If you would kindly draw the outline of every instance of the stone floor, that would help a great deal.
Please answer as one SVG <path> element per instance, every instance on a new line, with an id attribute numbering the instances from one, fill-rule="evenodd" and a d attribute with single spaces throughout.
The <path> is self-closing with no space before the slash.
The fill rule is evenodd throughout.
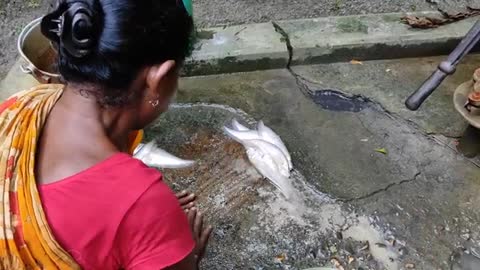
<path id="1" fill-rule="evenodd" d="M 189 187 L 197 192 L 209 219 L 217 228 L 205 265 L 209 269 L 303 269 L 309 267 L 339 264 L 346 269 L 449 269 L 456 257 L 471 264 L 475 256 L 459 257 L 463 250 L 475 254 L 479 247 L 480 212 L 478 208 L 480 187 L 480 171 L 476 161 L 463 158 L 451 145 L 467 126 L 452 108 L 452 92 L 458 84 L 470 78 L 479 57 L 471 55 L 459 69 L 418 112 L 407 111 L 403 106 L 404 99 L 432 72 L 441 58 L 410 59 L 366 62 L 361 65 L 346 63 L 313 66 L 295 67 L 293 71 L 280 70 L 190 78 L 182 80 L 178 97 L 179 103 L 149 130 L 149 138 L 156 138 L 164 148 L 181 156 L 199 160 L 196 168 L 185 171 L 166 171 L 166 178 L 176 188 Z M 279 133 L 290 150 L 297 170 L 293 179 L 299 196 L 288 202 L 253 170 L 240 146 L 226 138 L 220 128 L 234 116 L 253 126 L 260 118 Z M 357 95 L 355 110 L 347 106 L 326 106 L 314 93 L 323 94 L 327 89 Z M 384 147 L 386 154 L 375 151 Z"/>
<path id="2" fill-rule="evenodd" d="M 476 256 L 480 251 L 480 211 L 477 206 L 480 202 L 480 171 L 477 160 L 465 158 L 452 147 L 466 125 L 453 109 L 452 92 L 458 84 L 469 79 L 480 59 L 479 55 L 471 55 L 460 65 L 455 75 L 448 79 L 417 113 L 403 108 L 403 101 L 435 68 L 441 57 L 366 62 L 361 64 L 341 63 L 237 74 L 184 78 L 181 82 L 176 104 L 147 131 L 148 140 L 156 139 L 161 147 L 179 156 L 198 160 L 196 166 L 186 170 L 165 170 L 165 180 L 175 189 L 189 188 L 199 195 L 199 202 L 208 219 L 216 228 L 204 265 L 205 269 L 302 269 L 326 266 L 347 269 L 480 269 Z M 292 199 L 286 200 L 250 165 L 242 147 L 223 135 L 221 127 L 234 117 L 253 127 L 261 118 L 280 135 L 291 152 L 295 169 L 292 179 L 296 192 Z M 33 82 L 22 73 L 11 73 L 9 80 L 25 87 Z M 353 99 L 345 96 L 356 95 Z"/>

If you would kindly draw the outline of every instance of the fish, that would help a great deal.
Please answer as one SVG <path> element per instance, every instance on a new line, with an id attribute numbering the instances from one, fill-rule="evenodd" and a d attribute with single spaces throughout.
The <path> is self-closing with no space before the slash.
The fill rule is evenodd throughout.
<path id="1" fill-rule="evenodd" d="M 250 145 L 255 144 L 267 153 L 269 153 L 277 163 L 280 172 L 285 176 L 289 177 L 291 169 L 289 162 L 283 151 L 277 145 L 270 142 L 264 139 L 258 132 L 254 130 L 242 131 L 238 131 L 231 129 L 227 127 L 223 127 L 226 134 L 236 141 L 242 144 L 246 147 L 246 141 Z"/>
<path id="2" fill-rule="evenodd" d="M 240 131 L 228 128 L 229 127 L 225 127 L 223 128 L 225 132 L 225 133 L 238 142 L 241 143 L 246 140 L 261 140 L 261 137 L 258 132 L 254 130 L 250 130 Z"/>
<path id="3" fill-rule="evenodd" d="M 242 125 L 234 118 L 232 121 L 232 129 L 224 127 L 225 132 L 232 138 L 240 143 L 244 140 L 248 140 L 252 139 L 257 140 L 264 140 L 278 147 L 282 152 L 285 156 L 288 162 L 288 170 L 293 170 L 293 165 L 291 157 L 287 148 L 281 139 L 272 129 L 265 125 L 262 120 L 258 122 L 257 126 L 257 130 L 251 130 Z"/>
<path id="4" fill-rule="evenodd" d="M 160 148 L 156 145 L 154 141 L 152 141 L 146 144 L 141 144 L 135 149 L 133 157 L 140 160 L 150 167 L 154 167 L 166 169 L 174 169 L 187 168 L 193 166 L 195 163 L 195 161 L 182 159 L 175 156 Z"/>
<path id="5" fill-rule="evenodd" d="M 261 121 L 257 125 L 257 130 L 252 130 L 242 125 L 236 119 L 232 119 L 231 128 L 224 126 L 223 131 L 234 140 L 240 143 L 245 147 L 248 159 L 261 175 L 268 179 L 288 200 L 293 192 L 293 188 L 290 179 L 290 175 L 293 165 L 291 161 L 291 157 L 286 147 L 278 135 Z"/>
<path id="6" fill-rule="evenodd" d="M 288 150 L 283 142 L 279 136 L 270 128 L 266 126 L 262 120 L 260 120 L 257 125 L 257 130 L 260 136 L 265 140 L 273 144 L 279 148 L 285 156 L 287 158 L 289 170 L 293 170 L 293 165 L 291 157 Z"/>
<path id="7" fill-rule="evenodd" d="M 267 154 L 263 153 L 260 149 L 252 147 L 254 148 L 247 148 L 247 154 L 248 158 L 252 164 L 255 164 L 255 167 L 260 174 L 271 182 L 285 197 L 285 198 L 290 199 L 292 194 L 293 188 L 291 182 L 289 178 L 283 175 L 278 173 L 279 169 L 272 157 Z"/>
<path id="8" fill-rule="evenodd" d="M 268 161 L 272 161 L 276 165 L 277 171 L 283 176 L 289 178 L 290 176 L 290 171 L 288 168 L 288 162 L 286 158 L 283 153 L 277 146 L 265 141 L 261 140 L 257 140 L 253 139 L 254 140 L 246 140 L 242 143 L 247 149 L 252 148 L 262 153 L 264 157 L 268 157 Z M 258 163 L 254 165 L 258 166 L 262 165 L 264 164 Z M 268 166 L 272 167 L 269 163 Z M 247 155 L 248 157 L 248 152 Z M 264 162 L 267 163 L 269 162 Z"/>

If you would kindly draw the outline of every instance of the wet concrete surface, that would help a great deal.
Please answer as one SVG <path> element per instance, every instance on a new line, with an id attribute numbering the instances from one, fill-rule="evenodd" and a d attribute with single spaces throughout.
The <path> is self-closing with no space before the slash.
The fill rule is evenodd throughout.
<path id="1" fill-rule="evenodd" d="M 334 88 L 353 95 L 360 95 L 378 102 L 386 110 L 417 125 L 425 132 L 431 134 L 440 134 L 450 137 L 460 137 L 468 125 L 456 111 L 452 101 L 453 92 L 460 84 L 472 78 L 473 71 L 479 67 L 480 55 L 470 55 L 464 59 L 454 75 L 447 78 L 444 82 L 424 104 L 417 112 L 410 112 L 404 105 L 406 98 L 422 84 L 446 57 L 413 58 L 398 60 L 367 61 L 360 64 L 341 63 L 292 67 L 294 73 L 298 74 L 298 79 L 313 93 L 327 89 Z"/>
<path id="2" fill-rule="evenodd" d="M 177 191 L 185 189 L 194 191 L 198 198 L 198 203 L 209 222 L 215 225 L 216 229 L 213 235 L 211 246 L 203 265 L 204 269 L 301 269 L 321 265 L 329 265 L 333 262 L 344 266 L 344 269 L 384 269 L 385 264 L 391 269 L 398 269 L 400 255 L 399 251 L 405 248 L 403 244 L 396 244 L 384 238 L 381 232 L 374 227 L 366 216 L 359 216 L 347 205 L 336 201 L 326 194 L 320 192 L 308 183 L 299 171 L 294 171 L 291 181 L 294 185 L 294 194 L 288 201 L 266 180 L 261 177 L 249 162 L 241 145 L 231 140 L 222 133 L 221 129 L 224 124 L 235 118 L 252 126 L 255 120 L 243 112 L 225 106 L 198 104 L 196 105 L 176 105 L 147 131 L 147 140 L 154 140 L 165 149 L 183 158 L 193 159 L 197 161 L 196 166 L 181 170 L 164 170 L 165 181 Z"/>
<path id="3" fill-rule="evenodd" d="M 369 101 L 364 98 L 360 96 L 350 96 L 346 95 L 340 91 L 328 89 L 316 91 L 310 95 L 312 100 L 326 110 L 336 111 L 359 112 L 363 110 L 369 106 Z"/>
<path id="4" fill-rule="evenodd" d="M 424 115 L 436 113 L 435 117 L 418 116 L 401 110 L 407 84 L 416 84 L 408 80 L 392 79 L 387 76 L 357 78 L 357 83 L 370 90 L 362 93 L 372 103 L 362 110 L 342 111 L 325 109 L 306 96 L 296 77 L 286 70 L 270 71 L 188 78 L 182 80 L 178 97 L 178 102 L 197 104 L 193 107 L 183 105 L 172 109 L 148 133 L 150 138 L 156 138 L 162 147 L 182 157 L 200 160 L 195 168 L 185 171 L 165 171 L 166 178 L 176 189 L 188 187 L 199 193 L 201 206 L 217 229 L 205 264 L 208 269 L 297 269 L 341 263 L 345 269 L 408 269 L 450 269 L 453 254 L 459 250 L 475 251 L 479 246 L 480 211 L 478 207 L 480 187 L 478 166 L 452 149 L 447 141 L 438 140 L 436 135 L 429 134 L 423 127 L 436 125 L 438 132 L 442 132 L 437 121 L 446 123 L 445 115 L 449 117 L 447 128 L 461 120 L 452 114 L 436 112 L 437 108 L 450 108 L 451 92 L 440 90 L 435 107 L 426 106 Z M 233 117 L 237 117 L 252 125 L 261 118 L 280 135 L 291 152 L 296 172 L 293 178 L 298 195 L 294 201 L 286 201 L 267 181 L 262 179 L 248 162 L 240 146 L 226 138 L 219 129 Z M 378 61 L 343 69 L 377 67 L 382 70 L 386 65 L 400 74 L 406 73 L 399 61 Z M 328 89 L 341 89 L 343 94 L 350 96 L 360 94 L 347 86 L 348 79 L 330 78 Z M 436 58 L 418 60 L 417 70 L 429 70 L 422 64 L 437 62 Z M 319 82 L 328 77 L 311 73 L 309 80 Z M 383 93 L 379 89 L 381 84 L 390 86 Z M 228 107 L 213 107 L 198 104 L 218 104 Z M 386 154 L 376 152 L 377 148 L 385 148 Z M 468 76 L 460 71 L 456 76 Z M 355 266 L 348 261 L 362 263 Z M 412 67 L 405 63 L 405 69 Z"/>

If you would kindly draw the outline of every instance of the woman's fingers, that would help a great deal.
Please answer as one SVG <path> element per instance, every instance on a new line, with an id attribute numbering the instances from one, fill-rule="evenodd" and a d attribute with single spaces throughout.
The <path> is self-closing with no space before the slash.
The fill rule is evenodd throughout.
<path id="1" fill-rule="evenodd" d="M 196 198 L 195 194 L 187 192 L 188 191 L 183 191 L 176 194 L 177 198 L 178 199 L 181 206 L 184 210 L 195 206 L 195 204 L 194 202 Z"/>
<path id="2" fill-rule="evenodd" d="M 177 193 L 176 192 L 176 197 L 179 199 L 186 196 L 187 194 L 188 196 L 188 192 L 185 190 L 182 191 Z"/>
<path id="3" fill-rule="evenodd" d="M 197 245 L 199 240 L 202 233 L 203 225 L 203 217 L 201 212 L 198 212 L 196 215 L 195 219 L 194 228 L 193 232 L 197 240 Z"/>
<path id="4" fill-rule="evenodd" d="M 192 233 L 194 233 L 194 226 L 196 218 L 197 212 L 196 208 L 191 208 L 187 213 L 188 222 L 189 222 Z"/>
<path id="5" fill-rule="evenodd" d="M 191 193 L 193 194 L 190 194 L 186 196 L 179 198 L 179 201 L 182 206 L 185 205 L 186 205 L 194 201 L 195 199 L 195 194 Z"/>
<path id="6" fill-rule="evenodd" d="M 197 253 L 197 259 L 201 260 L 203 257 L 205 253 L 208 243 L 210 237 L 213 230 L 213 228 L 212 226 L 208 226 L 207 228 L 203 230 L 199 239 L 199 241 L 197 245 L 199 247 Z"/>
<path id="7" fill-rule="evenodd" d="M 195 203 L 193 202 L 189 203 L 185 205 L 182 205 L 182 209 L 186 211 L 184 212 L 188 212 L 191 208 L 195 207 Z"/>
<path id="8" fill-rule="evenodd" d="M 210 237 L 213 230 L 213 228 L 212 226 L 208 226 L 207 228 L 203 230 L 200 239 L 200 243 L 201 245 L 206 247 L 206 246 L 208 242 Z"/>

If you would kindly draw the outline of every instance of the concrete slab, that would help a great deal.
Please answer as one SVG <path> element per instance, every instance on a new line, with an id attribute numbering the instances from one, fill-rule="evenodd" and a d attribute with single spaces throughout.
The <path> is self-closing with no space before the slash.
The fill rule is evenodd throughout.
<path id="1" fill-rule="evenodd" d="M 19 59 L 15 63 L 6 76 L 0 83 L 0 101 L 4 100 L 17 92 L 25 90 L 39 84 L 32 76 L 26 74 L 22 71 L 21 66 L 25 63 Z"/>
<path id="2" fill-rule="evenodd" d="M 401 23 L 400 19 L 405 13 L 362 15 L 340 17 L 333 17 L 287 21 L 201 29 L 197 33 L 197 42 L 191 58 L 187 59 L 183 74 L 189 76 L 241 72 L 281 68 L 292 65 L 347 61 L 352 59 L 361 60 L 384 59 L 427 56 L 446 54 L 450 52 L 475 22 L 474 18 L 469 19 L 434 29 L 426 30 L 414 30 Z M 434 12 L 414 13 L 420 16 L 426 15 L 431 16 L 439 14 Z"/>
<path id="3" fill-rule="evenodd" d="M 386 14 L 377 14 L 295 20 L 207 29 L 198 32 L 198 44 L 192 58 L 186 62 L 185 75 L 202 75 L 272 69 L 285 67 L 287 63 L 293 65 L 348 61 L 353 59 L 362 60 L 401 58 L 448 54 L 459 42 L 475 22 L 475 18 L 466 19 L 459 22 L 428 30 L 413 29 L 404 24 L 400 20 L 406 13 L 390 13 Z M 421 16 L 440 16 L 439 12 L 419 12 L 406 14 Z"/>
<path id="4" fill-rule="evenodd" d="M 286 70 L 282 70 L 187 78 L 182 79 L 177 99 L 184 103 L 215 103 L 223 106 L 177 106 L 148 131 L 148 137 L 157 139 L 164 148 L 182 157 L 199 159 L 199 166 L 189 171 L 165 171 L 165 178 L 176 188 L 190 188 L 200 195 L 200 203 L 212 223 L 217 226 L 211 250 L 205 262 L 207 269 L 263 269 L 286 268 L 293 269 L 329 265 L 333 256 L 347 267 L 351 255 L 357 260 L 354 266 L 366 269 L 400 269 L 412 263 L 419 269 L 448 269 L 450 253 L 462 247 L 472 251 L 479 247 L 480 214 L 477 207 L 480 188 L 478 167 L 452 150 L 450 146 L 437 140 L 416 127 L 435 126 L 439 131 L 441 126 L 434 123 L 444 120 L 445 115 L 432 108 L 433 117 L 407 117 L 399 108 L 403 95 L 411 86 L 404 78 L 415 72 L 426 72 L 434 68 L 437 58 L 427 59 L 370 62 L 362 65 L 338 64 L 313 67 L 299 67 L 294 70 L 312 82 L 371 97 L 382 106 L 366 102 L 357 113 L 323 109 L 303 94 L 298 79 Z M 223 136 L 219 128 L 234 116 L 252 124 L 260 118 L 279 133 L 292 153 L 296 171 L 293 178 L 299 197 L 295 202 L 285 202 L 267 182 L 262 180 L 245 158 L 243 149 Z M 461 66 L 458 73 L 448 85 L 467 76 L 469 70 L 474 68 L 478 56 L 467 58 L 468 67 Z M 449 98 L 436 99 L 439 108 L 449 107 Z M 375 152 L 379 148 L 385 148 L 387 154 Z M 16 73 L 21 80 L 29 77 Z M 361 92 L 357 89 L 375 89 L 371 91 Z M 381 108 L 390 108 L 394 113 L 387 112 Z M 382 75 L 381 70 L 394 75 Z M 355 81 L 364 87 L 354 87 Z M 413 75 L 414 81 L 421 78 Z"/>
<path id="5" fill-rule="evenodd" d="M 448 54 L 473 25 L 477 20 L 473 18 L 429 30 L 423 30 L 413 29 L 401 22 L 401 18 L 407 14 L 396 13 L 392 14 L 361 15 L 353 16 L 320 18 L 305 20 L 281 21 L 277 23 L 288 36 L 293 50 L 292 64 L 320 63 L 324 62 L 343 61 L 354 59 L 362 60 L 367 59 L 386 59 L 419 56 L 426 56 Z M 439 16 L 439 12 L 422 12 L 409 14 L 419 16 Z"/>
<path id="6" fill-rule="evenodd" d="M 442 84 L 417 112 L 409 111 L 404 105 L 405 99 L 425 81 L 445 57 L 412 58 L 393 60 L 369 61 L 354 65 L 350 63 L 341 63 L 307 66 L 296 66 L 291 68 L 312 92 L 328 89 L 336 89 L 354 95 L 361 95 L 379 103 L 388 111 L 412 122 L 419 126 L 425 133 L 434 134 L 432 133 L 442 134 L 449 137 L 458 137 L 462 135 L 466 127 L 467 123 L 456 111 L 453 104 L 453 93 L 460 84 L 471 79 L 474 70 L 480 67 L 480 55 L 469 55 L 459 66 L 456 73 L 445 80 Z"/>
<path id="7" fill-rule="evenodd" d="M 302 94 L 295 78 L 285 70 L 269 71 L 189 78 L 182 80 L 178 100 L 185 103 L 208 103 L 221 104 L 246 112 L 247 116 L 235 110 L 224 113 L 217 113 L 204 109 L 182 111 L 174 110 L 150 131 L 150 138 L 156 137 L 166 149 L 188 158 L 196 157 L 200 160 L 200 167 L 186 174 L 174 173 L 165 175 L 181 187 L 189 186 L 207 198 L 202 200 L 211 221 L 220 225 L 221 231 L 215 235 L 212 250 L 206 262 L 210 269 L 240 269 L 281 268 L 300 269 L 307 267 L 327 265 L 329 261 L 310 255 L 312 250 L 323 253 L 322 243 L 327 243 L 328 248 L 344 255 L 347 248 L 334 240 L 338 231 L 347 239 L 353 235 L 368 238 L 369 233 L 358 228 L 364 228 L 380 237 L 375 240 L 369 239 L 370 247 L 383 247 L 373 252 L 376 265 L 369 269 L 399 269 L 411 263 L 418 269 L 449 269 L 450 256 L 459 246 L 471 250 L 479 247 L 480 236 L 477 229 L 480 224 L 480 213 L 477 207 L 480 189 L 479 168 L 444 144 L 427 135 L 399 114 L 391 114 L 370 103 L 358 112 L 344 112 L 324 109 Z M 262 119 L 279 133 L 292 153 L 294 164 L 301 177 L 293 177 L 305 206 L 292 208 L 271 196 L 276 192 L 256 181 L 254 174 L 234 146 L 225 147 L 219 127 L 231 118 L 233 114 L 252 123 L 254 119 Z M 272 264 L 277 256 L 282 258 L 285 253 L 288 259 L 281 259 L 284 263 Z M 299 218 L 293 213 L 302 208 L 306 214 Z M 337 224 L 352 224 L 354 229 L 349 230 Z M 221 195 L 234 196 L 222 203 Z M 321 205 L 335 208 L 334 215 Z M 377 148 L 385 148 L 387 154 L 377 153 Z M 320 220 L 331 220 L 323 227 Z M 391 91 L 395 92 L 398 86 L 392 84 Z M 310 197 L 311 192 L 324 195 Z M 275 205 L 285 209 L 278 212 Z M 196 148 L 194 154 L 186 150 Z M 217 135 L 200 139 L 212 133 Z M 377 83 L 370 80 L 372 87 Z"/>
<path id="8" fill-rule="evenodd" d="M 285 67 L 289 58 L 289 54 L 284 44 L 281 40 L 281 36 L 277 33 L 271 23 L 256 24 L 234 26 L 223 28 L 212 28 L 200 30 L 197 34 L 197 38 L 196 48 L 191 58 L 186 62 L 185 69 L 185 73 L 189 75 L 206 74 L 225 73 L 258 70 Z"/>

